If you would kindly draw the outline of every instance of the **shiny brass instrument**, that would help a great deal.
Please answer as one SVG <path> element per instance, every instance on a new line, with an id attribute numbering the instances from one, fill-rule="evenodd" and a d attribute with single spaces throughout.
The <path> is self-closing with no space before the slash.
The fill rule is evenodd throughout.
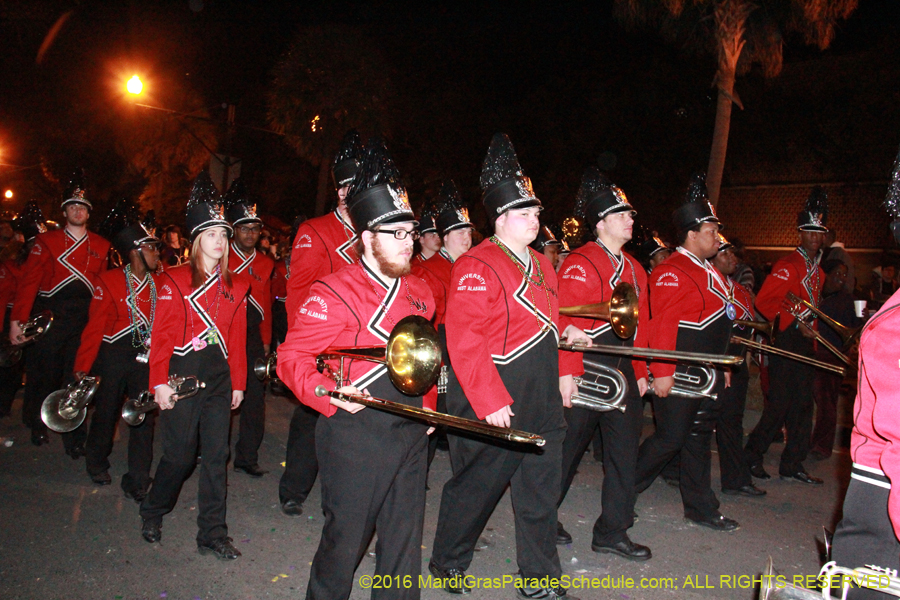
<path id="1" fill-rule="evenodd" d="M 790 291 L 787 296 L 788 301 L 796 305 L 801 305 L 805 307 L 833 329 L 842 339 L 844 345 L 847 346 L 860 335 L 863 327 L 851 328 L 840 323 L 830 317 L 819 309 L 813 306 L 807 301 L 800 298 Z"/>
<path id="2" fill-rule="evenodd" d="M 770 343 L 774 344 L 776 336 L 779 330 L 780 324 L 780 314 L 777 314 L 773 322 L 763 321 L 758 321 L 735 319 L 733 324 L 742 327 L 748 327 L 769 338 Z"/>
<path id="3" fill-rule="evenodd" d="M 391 333 L 386 346 L 330 348 L 316 357 L 319 371 L 330 375 L 340 387 L 345 384 L 344 360 L 365 360 L 385 364 L 391 381 L 398 390 L 407 395 L 414 396 L 422 395 L 433 386 L 440 372 L 442 354 L 437 333 L 431 324 L 421 316 L 411 315 L 399 321 Z M 348 394 L 328 390 L 323 386 L 318 386 L 315 391 L 317 396 L 327 396 L 344 401 L 360 404 L 394 414 L 422 421 L 431 425 L 440 425 L 514 442 L 527 443 L 543 446 L 546 441 L 541 436 L 507 428 L 497 427 L 483 422 L 431 411 L 361 394 Z M 326 360 L 339 360 L 339 366 L 336 371 Z"/>
<path id="4" fill-rule="evenodd" d="M 53 313 L 48 310 L 40 313 L 21 325 L 22 333 L 20 342 L 16 344 L 11 344 L 8 339 L 4 338 L 0 344 L 0 367 L 9 367 L 17 363 L 22 358 L 22 349 L 36 341 L 48 331 L 53 322 Z"/>
<path id="5" fill-rule="evenodd" d="M 833 372 L 842 376 L 846 376 L 846 369 L 843 367 L 794 353 L 771 345 L 763 344 L 747 339 L 736 336 L 733 336 L 730 342 L 742 345 L 748 348 L 787 358 L 813 366 L 821 369 Z"/>
<path id="6" fill-rule="evenodd" d="M 146 390 L 141 393 L 137 399 L 130 399 L 125 402 L 122 412 L 122 417 L 129 426 L 138 426 L 145 420 L 146 414 L 159 408 L 159 404 L 155 400 L 154 391 Z M 169 376 L 168 385 L 176 392 L 170 397 L 173 403 L 181 399 L 190 397 L 198 393 L 207 384 L 198 380 L 196 376 L 173 376 Z"/>
<path id="7" fill-rule="evenodd" d="M 638 324 L 638 298 L 633 286 L 626 282 L 620 282 L 614 289 L 609 301 L 592 304 L 562 307 L 558 310 L 561 315 L 601 319 L 609 322 L 615 334 L 622 339 L 628 339 L 633 336 Z"/>
<path id="8" fill-rule="evenodd" d="M 637 348 L 624 346 L 602 345 L 595 345 L 588 347 L 580 344 L 562 343 L 558 347 L 563 350 L 579 352 L 596 353 L 647 359 L 652 360 L 672 361 L 735 366 L 742 364 L 744 359 L 738 356 L 664 350 L 649 348 Z"/>
<path id="9" fill-rule="evenodd" d="M 260 358 L 255 361 L 253 370 L 255 375 L 259 380 L 264 382 L 272 380 L 277 382 L 278 378 L 276 373 L 277 357 L 277 352 L 273 351 L 268 354 L 264 358 Z"/>
<path id="10" fill-rule="evenodd" d="M 691 365 L 686 368 L 685 374 L 677 371 L 673 375 L 675 382 L 668 392 L 670 396 L 689 398 L 703 397 L 717 402 L 717 394 L 712 392 L 716 382 L 715 370 L 706 365 Z M 654 379 L 650 376 L 650 382 L 649 393 L 656 395 L 656 391 L 652 384 Z"/>
<path id="11" fill-rule="evenodd" d="M 843 362 L 848 365 L 852 364 L 851 359 L 823 337 L 804 317 L 804 302 L 796 303 L 790 298 L 801 300 L 790 292 L 786 297 L 782 307 L 793 316 L 798 326 L 803 328 L 828 350 Z"/>
<path id="12" fill-rule="evenodd" d="M 42 404 L 41 411 L 41 418 L 48 428 L 59 433 L 66 433 L 77 429 L 86 418 L 88 406 L 101 381 L 100 377 L 85 376 L 80 381 L 69 384 L 67 388 L 55 391 L 48 395 Z"/>
<path id="13" fill-rule="evenodd" d="M 840 588 L 840 599 L 846 600 L 851 585 L 875 590 L 889 596 L 900 597 L 900 579 L 893 575 L 867 567 L 852 569 L 838 566 L 834 561 L 826 563 L 820 571 L 816 581 L 821 587 L 821 592 L 793 585 L 783 576 L 776 574 L 771 557 L 769 557 L 761 578 L 759 600 L 834 600 L 831 591 L 832 587 Z"/>
<path id="14" fill-rule="evenodd" d="M 578 388 L 577 392 L 571 396 L 571 405 L 599 412 L 606 412 L 612 410 L 618 410 L 625 413 L 624 400 L 628 390 L 628 383 L 624 376 L 615 368 L 585 359 L 583 363 L 585 372 L 582 376 L 574 377 L 574 381 Z"/>

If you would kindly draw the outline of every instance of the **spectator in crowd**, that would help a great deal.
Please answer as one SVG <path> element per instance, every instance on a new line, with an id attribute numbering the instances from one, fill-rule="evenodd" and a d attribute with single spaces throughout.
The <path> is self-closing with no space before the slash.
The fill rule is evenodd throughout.
<path id="1" fill-rule="evenodd" d="M 831 227 L 825 235 L 824 249 L 822 259 L 823 262 L 829 259 L 836 259 L 842 262 L 847 268 L 847 275 L 844 284 L 844 289 L 851 294 L 854 292 L 856 285 L 856 280 L 853 260 L 845 248 L 843 243 L 836 240 L 836 230 Z"/>
<path id="2" fill-rule="evenodd" d="M 869 298 L 872 302 L 873 306 L 869 308 L 878 308 L 899 288 L 896 273 L 896 267 L 892 264 L 884 264 L 873 269 L 873 275 L 872 282 L 869 289 Z"/>

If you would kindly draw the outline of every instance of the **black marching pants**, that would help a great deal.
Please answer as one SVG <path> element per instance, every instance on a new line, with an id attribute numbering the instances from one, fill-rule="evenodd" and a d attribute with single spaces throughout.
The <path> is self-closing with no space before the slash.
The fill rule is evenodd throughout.
<path id="1" fill-rule="evenodd" d="M 602 512 L 593 527 L 593 542 L 597 544 L 614 544 L 627 538 L 627 531 L 633 524 L 634 493 L 636 466 L 643 419 L 643 405 L 630 365 L 622 370 L 629 384 L 625 402 L 625 413 L 616 410 L 599 412 L 577 407 L 564 410 L 568 427 L 562 450 L 563 479 L 558 505 L 562 504 L 574 478 L 578 467 L 593 437 L 596 428 L 599 423 L 603 448 L 604 477 L 601 499 Z"/>
<path id="2" fill-rule="evenodd" d="M 243 400 L 239 408 L 240 417 L 239 424 L 239 436 L 235 448 L 234 467 L 250 467 L 258 465 L 258 451 L 262 443 L 265 431 L 265 384 L 257 378 L 254 372 L 254 366 L 257 359 L 264 358 L 265 354 L 259 326 L 260 320 L 255 308 L 248 307 L 247 322 L 248 326 L 246 342 L 247 370 L 246 388 Z"/>
<path id="3" fill-rule="evenodd" d="M 91 373 L 102 378 L 93 399 L 94 406 L 86 446 L 86 465 L 89 475 L 94 476 L 109 470 L 110 466 L 108 458 L 112 450 L 115 429 L 121 417 L 121 413 L 126 397 L 135 399 L 149 387 L 149 366 L 134 359 L 139 352 L 133 347 L 130 336 L 126 336 L 114 343 L 102 343 Z M 149 486 L 155 418 L 155 411 L 146 414 L 143 423 L 134 427 L 122 425 L 128 429 L 128 472 L 122 477 L 122 489 L 128 492 L 146 490 Z"/>
<path id="4" fill-rule="evenodd" d="M 427 426 L 368 407 L 354 415 L 339 409 L 334 416 L 319 419 L 316 428 L 316 444 L 319 460 L 325 521 L 320 542 L 312 564 L 306 598 L 313 600 L 348 599 L 354 586 L 354 574 L 368 547 L 373 535 L 377 531 L 375 576 L 392 582 L 390 589 L 372 589 L 372 599 L 413 600 L 420 598 L 421 550 L 425 503 Z M 380 396 L 377 391 L 388 378 L 384 377 L 369 388 L 373 395 Z"/>
<path id="5" fill-rule="evenodd" d="M 733 490 L 752 484 L 749 466 L 743 457 L 743 423 L 749 379 L 749 371 L 745 363 L 732 371 L 730 387 L 724 389 L 719 393 L 720 413 L 716 425 L 716 439 L 719 457 L 722 489 Z"/>
<path id="6" fill-rule="evenodd" d="M 744 457 L 748 464 L 761 464 L 764 456 L 777 432 L 785 425 L 787 432 L 787 441 L 780 461 L 779 472 L 783 475 L 791 475 L 803 469 L 802 461 L 806 459 L 810 446 L 813 414 L 815 367 L 786 358 L 772 355 L 769 368 L 770 388 L 769 401 L 765 406 L 759 422 L 749 436 L 744 452 Z M 776 347 L 807 356 L 812 356 L 812 345 L 796 327 L 790 327 L 777 338 Z"/>
<path id="7" fill-rule="evenodd" d="M 299 504 L 303 503 L 308 496 L 315 482 L 319 469 L 317 454 L 316 431 L 320 413 L 301 403 L 296 406 L 290 423 L 286 451 L 286 461 L 285 468 L 279 483 L 279 498 L 281 503 L 293 500 Z"/>
<path id="8" fill-rule="evenodd" d="M 159 421 L 162 440 L 163 455 L 158 465 L 150 491 L 141 506 L 140 513 L 144 520 L 161 524 L 163 516 L 172 511 L 176 504 L 183 484 L 196 466 L 198 444 L 202 443 L 203 457 L 200 469 L 198 500 L 198 544 L 204 544 L 227 536 L 226 512 L 227 474 L 231 412 L 231 382 L 227 363 L 216 345 L 209 344 L 204 350 L 189 353 L 186 357 L 172 356 L 170 374 L 184 375 L 197 374 L 207 387 L 194 396 L 179 400 L 172 409 L 160 411 Z"/>
<path id="9" fill-rule="evenodd" d="M 90 295 L 83 299 L 60 301 L 51 303 L 40 297 L 35 301 L 35 307 L 32 314 L 37 314 L 44 310 L 52 310 L 54 314 L 53 324 L 45 334 L 28 350 L 25 368 L 26 380 L 23 410 L 23 419 L 27 425 L 31 427 L 33 434 L 45 434 L 48 430 L 41 418 L 41 406 L 46 397 L 54 391 L 61 389 L 73 380 L 74 363 L 80 343 L 81 334 L 87 322 Z M 87 436 L 87 425 L 83 424 L 76 429 L 61 436 L 67 451 L 78 445 L 83 445 Z M 68 285 L 83 285 L 79 280 Z"/>
<path id="10" fill-rule="evenodd" d="M 710 462 L 711 458 L 711 440 L 718 409 L 717 402 L 709 399 L 675 397 L 671 395 L 665 398 L 654 398 L 654 407 L 656 431 L 641 444 L 638 456 L 635 492 L 640 493 L 649 487 L 667 464 L 677 455 L 680 461 L 680 485 L 685 517 L 696 520 L 717 517 L 719 503 L 711 488 Z"/>

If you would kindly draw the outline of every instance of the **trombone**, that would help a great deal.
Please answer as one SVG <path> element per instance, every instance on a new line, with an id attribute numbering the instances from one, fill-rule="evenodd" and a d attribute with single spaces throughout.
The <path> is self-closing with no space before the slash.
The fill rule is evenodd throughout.
<path id="1" fill-rule="evenodd" d="M 851 365 L 852 361 L 842 352 L 829 342 L 803 318 L 803 311 L 800 310 L 804 305 L 812 308 L 809 304 L 803 301 L 791 292 L 785 297 L 784 309 L 792 315 L 796 321 L 799 327 L 803 328 L 808 332 L 820 343 L 838 358 L 847 365 Z M 820 311 L 813 309 L 814 314 L 818 314 Z"/>
<path id="2" fill-rule="evenodd" d="M 596 353 L 647 359 L 652 360 L 672 361 L 731 366 L 737 366 L 743 363 L 743 358 L 738 356 L 690 352 L 608 345 L 594 345 L 589 347 L 580 344 L 566 343 L 560 343 L 558 349 L 577 352 Z"/>
<path id="3" fill-rule="evenodd" d="M 318 369 L 333 378 L 339 386 L 345 383 L 344 360 L 364 360 L 384 364 L 391 381 L 398 390 L 407 395 L 414 396 L 422 395 L 433 386 L 440 372 L 442 354 L 437 333 L 428 320 L 413 314 L 400 320 L 393 329 L 385 346 L 330 348 L 316 357 Z M 329 391 L 323 386 L 317 386 L 314 394 L 359 404 L 401 416 L 423 421 L 430 425 L 440 425 L 508 441 L 542 446 L 546 443 L 542 436 L 509 428 L 497 427 L 483 422 L 432 411 L 362 394 L 348 394 L 337 391 Z M 277 358 L 270 355 L 257 374 L 273 373 Z M 339 360 L 339 365 L 336 371 L 326 360 Z"/>
<path id="4" fill-rule="evenodd" d="M 787 296 L 788 301 L 792 303 L 796 306 L 800 305 L 804 306 L 833 329 L 841 338 L 844 345 L 846 346 L 859 336 L 863 328 L 862 326 L 855 328 L 851 328 L 840 323 L 827 315 L 819 309 L 810 304 L 809 302 L 798 297 L 790 291 Z"/>
<path id="5" fill-rule="evenodd" d="M 847 372 L 845 368 L 798 354 L 770 345 L 763 344 L 737 336 L 733 336 L 730 342 L 742 345 L 750 349 L 784 357 L 845 376 Z M 771 343 L 774 344 L 775 337 L 779 329 L 780 313 L 772 322 L 758 321 L 734 320 L 735 324 L 752 328 L 769 337 Z"/>
<path id="6" fill-rule="evenodd" d="M 609 322 L 615 334 L 622 339 L 628 339 L 633 336 L 638 324 L 638 298 L 633 286 L 626 282 L 620 282 L 614 289 L 609 301 L 591 304 L 562 307 L 558 310 L 561 315 L 605 320 Z"/>

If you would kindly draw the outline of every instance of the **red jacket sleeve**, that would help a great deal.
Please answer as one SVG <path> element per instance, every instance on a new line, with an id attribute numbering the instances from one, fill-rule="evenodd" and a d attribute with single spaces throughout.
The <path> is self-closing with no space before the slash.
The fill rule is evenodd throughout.
<path id="1" fill-rule="evenodd" d="M 452 284 L 450 288 L 445 319 L 448 350 L 455 375 L 478 418 L 482 419 L 506 406 L 510 406 L 515 402 L 507 390 L 491 357 L 490 346 L 491 336 L 503 334 L 498 331 L 498 316 L 507 314 L 504 290 L 498 277 L 490 267 L 480 260 L 464 255 L 454 264 L 451 282 L 457 281 L 460 273 L 479 275 L 484 278 L 486 290 L 470 290 L 470 286 L 462 286 L 463 290 Z"/>
<path id="2" fill-rule="evenodd" d="M 317 371 L 315 357 L 333 344 L 344 330 L 347 322 L 355 320 L 346 307 L 327 285 L 316 283 L 310 288 L 308 298 L 315 297 L 327 306 L 327 312 L 318 311 L 316 317 L 309 313 L 297 314 L 295 325 L 289 329 L 285 342 L 279 345 L 276 371 L 279 378 L 291 389 L 300 401 L 328 417 L 332 416 L 339 409 L 331 404 L 329 396 L 317 397 L 314 392 L 319 384 L 330 390 L 336 389 L 335 381 Z M 297 305 L 297 312 L 307 303 Z"/>
<path id="3" fill-rule="evenodd" d="M 273 300 L 272 291 L 272 277 L 274 270 L 273 268 L 262 282 L 260 286 L 261 292 L 261 300 L 264 312 L 264 316 L 263 320 L 260 324 L 260 334 L 264 345 L 270 345 L 272 340 L 272 304 Z"/>
<path id="4" fill-rule="evenodd" d="M 559 286 L 560 307 L 583 305 L 602 301 L 604 283 L 600 281 L 595 267 L 580 254 L 574 253 L 568 256 L 560 269 Z M 559 355 L 559 372 L 560 376 L 570 375 L 579 376 L 584 373 L 583 360 L 583 353 L 560 350 Z M 576 318 L 560 314 L 559 321 L 560 335 L 571 325 L 583 329 L 599 322 L 592 319 Z"/>
<path id="5" fill-rule="evenodd" d="M 289 329 L 292 327 L 301 304 L 309 295 L 309 288 L 317 278 L 332 271 L 328 250 L 321 238 L 312 228 L 304 224 L 299 228 L 292 247 L 290 267 L 290 273 L 287 283 L 286 309 Z M 309 247 L 300 247 L 297 240 L 303 235 L 307 235 L 310 239 Z M 327 270 L 323 268 L 323 264 L 329 265 Z"/>
<path id="6" fill-rule="evenodd" d="M 414 263 L 411 270 L 411 274 L 417 277 L 426 283 L 431 291 L 434 301 L 434 313 L 432 321 L 435 326 L 439 325 L 442 321 L 444 317 L 446 309 L 446 299 L 444 293 L 444 287 L 434 274 L 430 271 Z"/>
<path id="7" fill-rule="evenodd" d="M 95 361 L 109 323 L 116 320 L 117 312 L 114 296 L 101 277 L 98 277 L 94 285 L 94 294 L 90 304 L 88 322 L 81 335 L 81 341 L 74 364 L 74 372 L 82 372 L 89 373 Z"/>
<path id="8" fill-rule="evenodd" d="M 235 291 L 244 292 L 239 305 L 236 309 L 231 323 L 229 327 L 228 340 L 229 355 L 228 360 L 231 375 L 233 391 L 242 391 L 246 389 L 247 366 L 246 349 L 247 315 L 247 310 L 249 286 L 241 288 L 236 280 L 234 284 Z"/>
<path id="9" fill-rule="evenodd" d="M 0 265 L 0 309 L 5 315 L 6 306 L 14 301 L 16 289 L 16 279 L 11 269 L 4 265 Z"/>
<path id="10" fill-rule="evenodd" d="M 638 286 L 639 284 L 641 291 L 639 297 L 638 325 L 635 336 L 634 343 L 634 348 L 645 348 L 649 347 L 650 296 L 648 283 L 646 275 L 638 264 L 635 270 Z M 634 359 L 632 364 L 636 380 L 648 377 L 648 365 L 646 360 L 642 359 Z"/>
<path id="11" fill-rule="evenodd" d="M 793 317 L 786 313 L 782 313 L 781 307 L 787 293 L 794 289 L 794 282 L 800 278 L 793 265 L 783 260 L 776 263 L 770 275 L 765 280 L 756 299 L 756 308 L 767 320 L 771 321 L 781 312 L 780 329 L 785 330 L 793 321 Z"/>
<path id="12" fill-rule="evenodd" d="M 686 299 L 694 284 L 690 278 L 679 269 L 663 263 L 653 270 L 649 286 L 650 304 L 652 315 L 648 329 L 648 347 L 664 350 L 676 350 L 679 323 L 682 312 L 679 304 Z M 675 364 L 670 362 L 652 362 L 649 370 L 655 378 L 673 376 L 675 371 Z"/>
<path id="13" fill-rule="evenodd" d="M 174 350 L 177 336 L 183 333 L 186 324 L 185 302 L 183 297 L 190 290 L 181 290 L 168 273 L 163 273 L 157 283 L 159 288 L 167 284 L 172 290 L 172 294 L 160 294 L 157 300 L 156 313 L 151 334 L 151 345 L 149 355 L 150 389 L 154 390 L 157 386 L 168 383 L 170 360 Z"/>
<path id="14" fill-rule="evenodd" d="M 11 314 L 11 320 L 22 322 L 27 321 L 30 317 L 34 302 L 39 290 L 43 278 L 49 275 L 51 267 L 48 262 L 52 260 L 49 249 L 42 243 L 40 234 L 36 239 L 31 251 L 22 268 L 22 274 L 17 287 L 14 304 Z"/>

